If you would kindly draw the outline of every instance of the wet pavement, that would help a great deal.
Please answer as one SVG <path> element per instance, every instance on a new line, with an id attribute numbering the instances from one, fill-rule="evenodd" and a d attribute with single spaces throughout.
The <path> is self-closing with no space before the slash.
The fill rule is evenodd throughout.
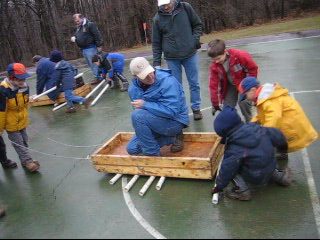
<path id="1" fill-rule="evenodd" d="M 207 181 L 168 179 L 160 192 L 155 190 L 155 182 L 143 199 L 137 194 L 148 178 L 142 176 L 129 194 L 122 193 L 122 185 L 132 177 L 127 176 L 111 187 L 108 182 L 113 176 L 96 172 L 87 158 L 96 148 L 119 131 L 132 131 L 130 120 L 131 109 L 127 94 L 116 90 L 109 90 L 94 108 L 82 110 L 73 115 L 66 115 L 63 110 L 53 113 L 50 107 L 31 108 L 31 125 L 28 130 L 30 139 L 30 148 L 36 151 L 31 153 L 41 164 L 40 174 L 29 174 L 20 167 L 16 170 L 5 171 L 0 167 L 0 202 L 7 207 L 7 216 L 0 220 L 0 238 L 151 238 L 155 237 L 180 238 L 319 238 L 320 223 L 319 200 L 317 194 L 320 190 L 320 163 L 319 159 L 320 147 L 319 141 L 307 149 L 306 163 L 310 162 L 311 172 L 304 165 L 302 152 L 291 154 L 289 163 L 294 175 L 294 183 L 290 188 L 284 188 L 274 185 L 256 190 L 252 202 L 240 202 L 223 199 L 218 206 L 212 206 L 210 190 L 214 183 Z M 309 38 L 286 41 L 282 38 L 280 42 L 247 44 L 242 42 L 236 47 L 249 51 L 260 66 L 259 77 L 262 82 L 279 82 L 290 90 L 301 104 L 317 130 L 320 130 L 320 113 L 319 109 L 320 93 L 314 90 L 320 90 L 320 38 L 313 35 Z M 201 80 L 204 120 L 199 122 L 191 121 L 191 125 L 186 131 L 212 132 L 212 117 L 208 108 L 210 104 L 208 93 L 208 68 L 211 60 L 204 53 L 200 53 Z M 17 155 L 8 143 L 8 156 L 16 161 Z M 30 85 L 34 88 L 36 80 L 30 79 Z M 90 79 L 90 73 L 87 72 L 85 78 Z M 314 178 L 315 188 L 311 187 Z M 130 76 L 126 67 L 126 76 Z"/>

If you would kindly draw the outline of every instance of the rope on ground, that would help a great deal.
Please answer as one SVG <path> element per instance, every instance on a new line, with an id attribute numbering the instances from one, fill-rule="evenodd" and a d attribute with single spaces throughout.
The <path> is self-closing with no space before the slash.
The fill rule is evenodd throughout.
<path id="1" fill-rule="evenodd" d="M 64 143 L 60 141 L 55 140 L 51 138 L 49 138 L 43 135 L 37 130 L 30 126 L 27 128 L 29 128 L 36 132 L 36 134 L 37 134 L 44 138 L 48 139 L 48 140 L 60 145 L 68 147 L 79 148 L 85 148 L 100 147 L 104 144 L 102 143 L 94 145 L 86 145 L 88 146 L 84 145 L 82 146 L 76 145 L 72 145 Z"/>
<path id="2" fill-rule="evenodd" d="M 86 158 L 72 157 L 68 157 L 54 154 L 46 153 L 36 150 L 30 148 L 19 144 L 14 142 L 10 140 L 9 140 L 11 143 L 19 147 L 21 147 L 25 149 L 28 149 L 30 151 L 41 154 L 47 156 L 49 156 L 57 158 L 67 159 L 82 160 L 88 160 L 90 155 L 89 154 Z"/>

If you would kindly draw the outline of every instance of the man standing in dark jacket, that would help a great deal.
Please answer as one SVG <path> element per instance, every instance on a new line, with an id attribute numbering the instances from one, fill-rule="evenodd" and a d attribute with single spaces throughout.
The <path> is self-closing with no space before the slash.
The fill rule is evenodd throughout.
<path id="1" fill-rule="evenodd" d="M 201 48 L 200 37 L 202 33 L 202 25 L 201 20 L 194 10 L 191 5 L 185 2 L 180 2 L 180 0 L 158 0 L 159 11 L 155 16 L 153 20 L 152 42 L 154 63 L 153 62 L 154 67 L 159 67 L 161 64 L 162 53 L 163 53 L 169 67 L 172 71 L 173 76 L 182 83 L 182 66 L 184 67 L 190 87 L 191 105 L 195 120 L 202 120 L 202 115 L 200 108 L 201 100 L 200 93 L 199 74 L 197 49 Z"/>
<path id="2" fill-rule="evenodd" d="M 230 191 L 225 192 L 228 198 L 245 201 L 251 199 L 251 192 L 246 182 L 256 185 L 265 185 L 271 180 L 282 186 L 289 186 L 291 183 L 290 171 L 288 168 L 282 171 L 276 169 L 275 148 L 281 151 L 286 151 L 288 145 L 285 137 L 278 129 L 262 127 L 254 123 L 244 124 L 234 108 L 226 106 L 223 110 L 217 117 L 214 123 L 214 128 L 217 134 L 223 138 L 222 141 L 226 143 L 224 158 L 222 162 L 221 167 L 216 180 L 216 185 L 212 192 L 217 193 L 222 191 L 233 180 L 235 187 Z"/>
<path id="3" fill-rule="evenodd" d="M 77 29 L 75 35 L 71 39 L 71 41 L 76 43 L 81 50 L 84 57 L 87 63 L 91 69 L 95 78 L 98 74 L 98 67 L 92 63 L 92 57 L 97 53 L 102 51 L 102 46 L 103 42 L 101 34 L 95 23 L 90 21 L 81 14 L 75 14 L 73 17 L 74 21 L 77 25 Z M 97 84 L 100 82 L 97 78 L 96 80 L 92 81 L 92 84 Z"/>

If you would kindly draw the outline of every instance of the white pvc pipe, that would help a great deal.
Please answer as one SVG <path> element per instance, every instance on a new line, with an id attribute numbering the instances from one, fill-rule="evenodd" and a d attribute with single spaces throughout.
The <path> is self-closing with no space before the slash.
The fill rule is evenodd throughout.
<path id="1" fill-rule="evenodd" d="M 219 193 L 215 193 L 214 195 L 213 193 L 212 202 L 215 206 L 216 205 L 219 203 Z"/>
<path id="2" fill-rule="evenodd" d="M 118 174 L 116 175 L 109 181 L 110 185 L 114 185 L 123 175 L 122 174 Z"/>
<path id="3" fill-rule="evenodd" d="M 96 86 L 85 98 L 87 99 L 93 95 L 106 81 L 107 80 L 103 80 L 103 81 L 100 82 L 102 83 L 98 83 L 100 84 Z"/>
<path id="4" fill-rule="evenodd" d="M 39 98 L 52 92 L 56 90 L 58 88 L 56 86 L 52 88 L 34 97 L 33 96 L 33 100 L 35 100 Z"/>
<path id="5" fill-rule="evenodd" d="M 76 79 L 82 77 L 84 73 L 80 73 L 73 78 Z"/>
<path id="6" fill-rule="evenodd" d="M 139 178 L 139 175 L 135 175 L 125 187 L 124 190 L 125 192 L 129 192 L 130 190 Z"/>
<path id="7" fill-rule="evenodd" d="M 91 104 L 91 106 L 94 106 L 101 97 L 107 90 L 110 86 L 110 84 L 108 83 L 99 94 L 94 100 Z"/>
<path id="8" fill-rule="evenodd" d="M 151 185 L 155 179 L 157 177 L 151 176 L 140 191 L 139 194 L 142 198 L 143 197 Z"/>
<path id="9" fill-rule="evenodd" d="M 160 191 L 161 190 L 164 183 L 166 179 L 165 177 L 161 177 L 157 185 L 156 186 L 156 190 Z"/>
<path id="10" fill-rule="evenodd" d="M 56 111 L 62 108 L 67 105 L 67 102 L 66 102 L 62 104 L 61 104 L 58 106 L 52 109 L 54 110 L 51 111 Z"/>

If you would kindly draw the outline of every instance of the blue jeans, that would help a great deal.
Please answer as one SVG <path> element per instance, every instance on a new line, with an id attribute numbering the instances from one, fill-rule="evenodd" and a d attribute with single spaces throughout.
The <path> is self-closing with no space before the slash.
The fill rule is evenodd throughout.
<path id="1" fill-rule="evenodd" d="M 148 156 L 160 156 L 160 148 L 166 145 L 174 144 L 175 136 L 181 133 L 184 127 L 182 123 L 169 119 L 155 116 L 146 110 L 135 110 L 132 114 L 132 123 L 135 130 L 136 135 L 132 138 L 127 147 L 127 150 L 130 155 L 135 155 L 142 154 Z"/>
<path id="2" fill-rule="evenodd" d="M 91 69 L 94 76 L 94 77 L 98 76 L 98 66 L 92 63 L 92 57 L 97 54 L 97 48 L 95 47 L 91 47 L 93 48 L 82 49 L 82 53 L 88 65 Z"/>
<path id="3" fill-rule="evenodd" d="M 198 66 L 199 62 L 199 58 L 197 52 L 196 54 L 189 58 L 181 60 L 167 60 L 168 68 L 172 71 L 172 75 L 182 84 L 182 66 L 184 67 L 188 81 L 190 90 L 191 106 L 192 110 L 200 110 L 201 98 L 200 93 L 199 72 L 199 68 Z"/>
<path id="4" fill-rule="evenodd" d="M 73 102 L 79 103 L 81 104 L 86 100 L 82 97 L 76 96 L 73 94 L 73 90 L 65 90 L 65 99 L 66 97 L 68 107 L 72 107 L 74 106 Z"/>

